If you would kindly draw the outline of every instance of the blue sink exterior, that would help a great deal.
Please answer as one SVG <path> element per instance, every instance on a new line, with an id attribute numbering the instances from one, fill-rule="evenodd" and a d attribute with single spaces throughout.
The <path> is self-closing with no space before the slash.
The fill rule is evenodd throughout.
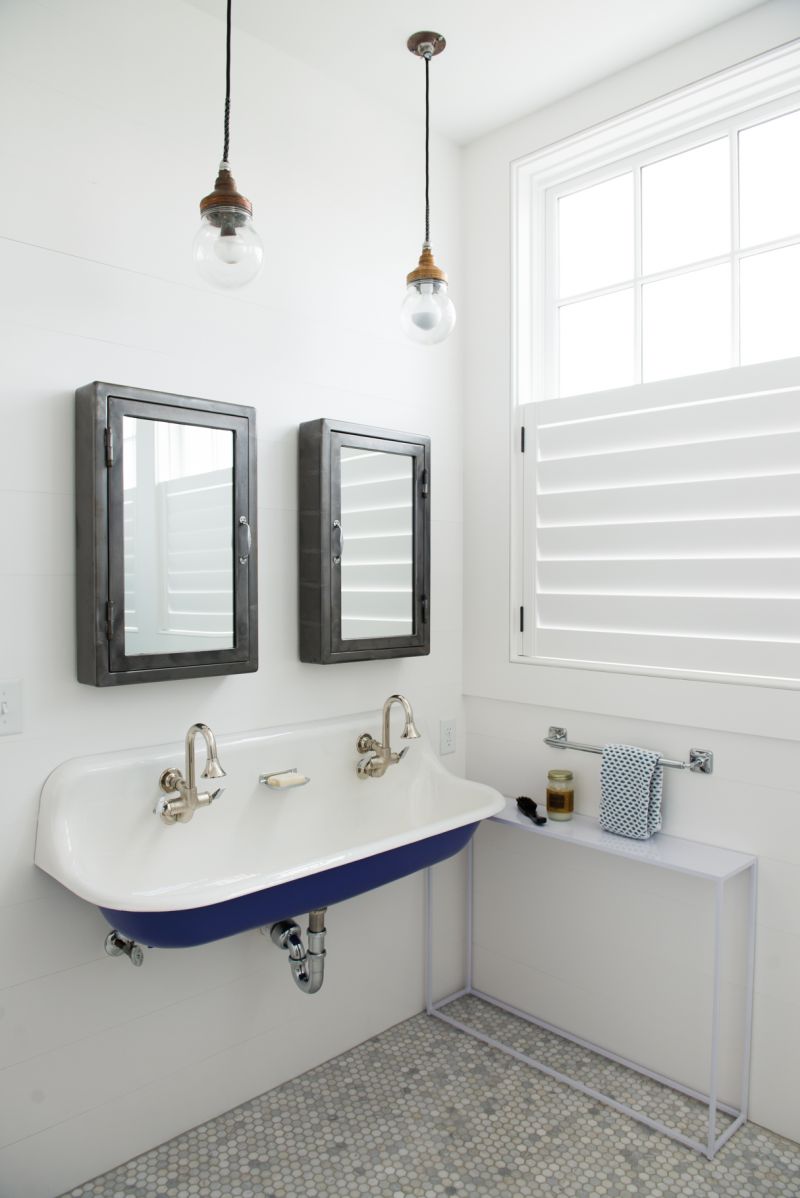
<path id="1" fill-rule="evenodd" d="M 429 838 L 293 881 L 215 904 L 186 910 L 150 912 L 137 912 L 100 908 L 108 923 L 124 936 L 151 947 L 176 948 L 196 946 L 340 902 L 408 875 L 454 855 L 468 843 L 478 825 L 474 823 Z"/>

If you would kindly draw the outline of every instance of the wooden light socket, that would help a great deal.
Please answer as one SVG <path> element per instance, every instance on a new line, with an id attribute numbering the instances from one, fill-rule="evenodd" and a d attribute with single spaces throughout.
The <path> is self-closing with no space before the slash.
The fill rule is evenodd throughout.
<path id="1" fill-rule="evenodd" d="M 202 215 L 211 209 L 225 206 L 239 208 L 252 217 L 252 204 L 248 199 L 238 192 L 234 178 L 228 168 L 221 168 L 215 181 L 214 190 L 203 198 L 200 202 L 200 210 Z"/>
<path id="2" fill-rule="evenodd" d="M 425 245 L 422 250 L 417 267 L 407 275 L 407 285 L 422 280 L 435 280 L 447 283 L 447 274 L 436 265 L 430 246 Z"/>

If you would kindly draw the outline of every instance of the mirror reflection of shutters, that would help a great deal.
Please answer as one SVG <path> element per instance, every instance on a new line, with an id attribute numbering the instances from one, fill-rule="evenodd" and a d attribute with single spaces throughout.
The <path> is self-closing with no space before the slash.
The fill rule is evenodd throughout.
<path id="1" fill-rule="evenodd" d="M 342 617 L 342 639 L 403 636 L 413 632 L 413 574 L 414 460 L 410 455 L 381 452 L 341 446 L 341 513 L 344 546 L 341 567 Z"/>
<path id="2" fill-rule="evenodd" d="M 166 632 L 213 636 L 230 635 L 233 618 L 233 584 L 231 566 L 232 527 L 231 516 L 233 505 L 231 469 L 225 469 L 169 480 L 157 485 L 159 552 L 162 562 L 160 625 Z"/>

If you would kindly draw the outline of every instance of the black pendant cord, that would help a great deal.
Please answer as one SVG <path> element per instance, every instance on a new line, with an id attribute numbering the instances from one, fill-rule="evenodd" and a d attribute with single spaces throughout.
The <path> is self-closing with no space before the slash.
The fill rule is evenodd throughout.
<path id="1" fill-rule="evenodd" d="M 232 14 L 232 0 L 227 0 L 226 62 L 226 89 L 224 119 L 224 143 L 222 160 L 227 163 L 229 159 L 230 119 L 231 65 L 231 36 Z"/>
<path id="2" fill-rule="evenodd" d="M 425 58 L 425 245 L 430 246 L 430 210 L 429 187 L 429 114 L 430 110 L 429 97 L 429 78 L 430 56 L 426 53 Z"/>

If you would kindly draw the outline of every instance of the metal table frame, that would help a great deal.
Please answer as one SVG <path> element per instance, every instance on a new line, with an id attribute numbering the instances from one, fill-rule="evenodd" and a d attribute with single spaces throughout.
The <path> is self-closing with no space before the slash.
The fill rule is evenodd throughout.
<path id="1" fill-rule="evenodd" d="M 426 1009 L 428 1014 L 599 1102 L 603 1103 L 711 1159 L 747 1120 L 748 1107 L 753 1003 L 757 882 L 757 858 L 741 853 L 728 855 L 742 859 L 742 864 L 726 873 L 709 874 L 697 869 L 650 861 L 655 865 L 705 878 L 714 884 L 714 935 L 711 1044 L 708 1093 L 703 1093 L 508 1004 L 474 987 L 473 958 L 473 911 L 474 837 L 467 850 L 466 947 L 466 987 L 437 1000 L 433 999 L 433 914 L 432 869 L 426 870 Z M 707 1136 L 705 1142 L 691 1137 L 518 1050 L 447 1014 L 444 1008 L 464 996 L 472 996 L 632 1070 L 708 1106 Z M 722 929 L 724 914 L 725 882 L 749 870 L 744 1033 L 739 1105 L 732 1107 L 720 1101 L 718 1096 Z M 535 834 L 540 831 L 531 824 L 525 826 L 507 806 L 506 813 L 492 818 L 497 822 L 516 825 Z M 717 1110 L 730 1115 L 733 1120 L 723 1132 L 716 1134 Z M 677 844 L 714 849 L 672 837 L 657 837 Z M 549 835 L 563 840 L 568 838 L 550 823 Z M 606 850 L 630 857 L 633 852 L 611 847 Z"/>

